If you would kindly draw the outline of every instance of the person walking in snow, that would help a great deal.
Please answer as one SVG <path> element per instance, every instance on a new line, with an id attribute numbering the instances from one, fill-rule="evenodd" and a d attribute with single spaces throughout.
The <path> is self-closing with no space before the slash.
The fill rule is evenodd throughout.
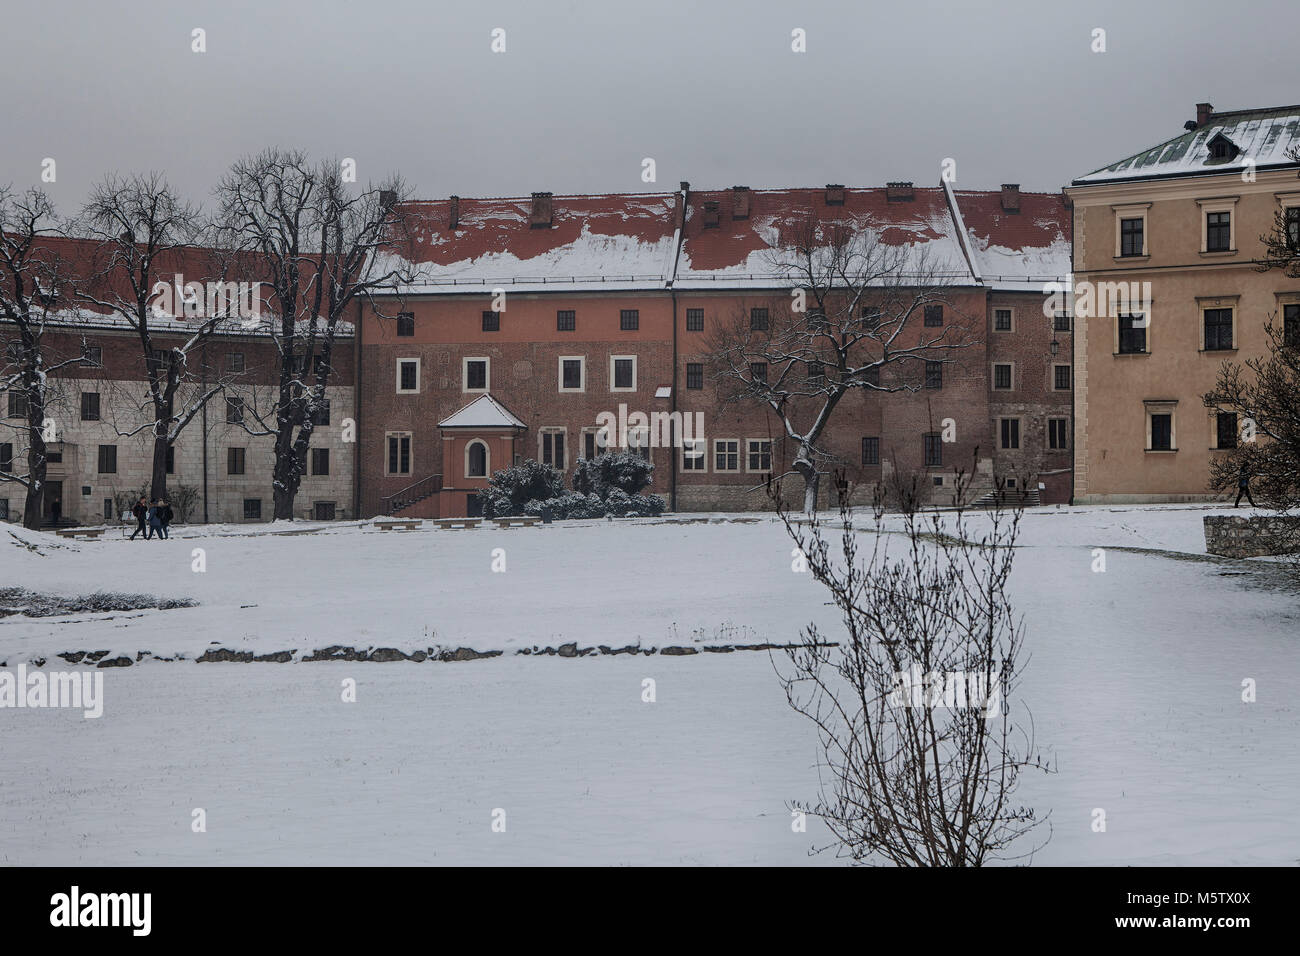
<path id="1" fill-rule="evenodd" d="M 148 529 L 146 532 L 146 540 L 156 533 L 160 539 L 162 538 L 160 513 L 161 513 L 161 502 L 155 501 L 154 505 L 148 509 L 147 514 Z"/>
<path id="2" fill-rule="evenodd" d="M 169 535 L 169 525 L 173 518 L 173 511 L 169 503 L 166 499 L 162 499 L 160 503 L 161 507 L 159 511 L 160 527 L 160 535 L 163 539 L 167 539 Z"/>
<path id="3" fill-rule="evenodd" d="M 1251 507 L 1256 506 L 1249 488 L 1250 474 L 1245 463 L 1243 463 L 1240 469 L 1238 479 L 1238 491 L 1234 505 L 1234 508 L 1239 507 L 1242 496 L 1245 495 Z"/>
<path id="4" fill-rule="evenodd" d="M 130 513 L 137 519 L 137 528 L 130 536 L 130 540 L 134 540 L 137 534 L 144 532 L 147 540 L 149 535 L 146 523 L 148 509 L 146 499 L 142 496 L 132 508 Z"/>

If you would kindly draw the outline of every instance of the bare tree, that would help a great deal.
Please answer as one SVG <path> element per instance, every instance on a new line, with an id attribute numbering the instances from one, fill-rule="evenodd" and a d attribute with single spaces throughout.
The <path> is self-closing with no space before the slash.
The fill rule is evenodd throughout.
<path id="1" fill-rule="evenodd" d="M 167 497 L 167 454 L 182 432 L 225 383 L 219 380 L 205 388 L 190 388 L 197 379 L 188 361 L 239 309 L 229 296 L 207 296 L 191 285 L 224 287 L 224 279 L 204 268 L 173 292 L 176 273 L 187 264 L 203 263 L 208 266 L 219 260 L 200 254 L 203 231 L 199 209 L 179 198 L 159 173 L 123 177 L 109 176 L 96 186 L 82 214 L 81 230 L 95 246 L 86 284 L 79 291 L 80 300 L 120 318 L 135 332 L 145 372 L 147 390 L 137 418 L 123 429 L 114 424 L 120 435 L 148 434 L 152 440 L 150 498 Z M 173 302 L 170 312 L 156 304 L 161 292 Z"/>
<path id="2" fill-rule="evenodd" d="M 302 480 L 318 410 L 324 403 L 336 338 L 348 312 L 364 300 L 373 307 L 372 292 L 410 281 L 412 275 L 403 258 L 381 256 L 405 230 L 399 207 L 408 190 L 397 175 L 378 186 L 350 189 L 337 162 L 312 163 L 304 152 L 273 148 L 237 161 L 218 186 L 222 244 L 231 254 L 256 258 L 268 289 L 272 313 L 262 325 L 276 343 L 279 356 L 279 380 L 269 403 L 247 402 L 244 427 L 250 434 L 274 437 L 273 499 L 275 520 L 292 520 L 294 501 Z"/>
<path id="3" fill-rule="evenodd" d="M 925 309 L 945 303 L 942 280 L 924 250 L 881 242 L 878 233 L 845 223 L 823 223 L 810 215 L 787 234 L 787 242 L 770 253 L 776 282 L 791 286 L 791 294 L 723 318 L 709 340 L 711 373 L 723 384 L 724 401 L 742 401 L 764 407 L 776 415 L 793 452 L 791 467 L 804 480 L 804 512 L 816 512 L 820 478 L 833 458 L 820 443 L 838 404 L 854 389 L 886 393 L 922 389 L 926 362 L 954 363 L 958 351 L 975 343 L 966 322 L 924 323 Z"/>
<path id="4" fill-rule="evenodd" d="M 1022 858 L 1034 851 L 1015 844 L 1043 822 L 1032 808 L 1015 803 L 1014 793 L 1023 770 L 1047 767 L 1040 758 L 1031 759 L 1033 739 L 1012 716 L 1023 648 L 1023 627 L 1006 594 L 1021 513 L 997 506 L 976 522 L 962 512 L 903 513 L 900 535 L 892 535 L 883 515 L 884 488 L 876 488 L 873 529 L 855 527 L 848 485 L 840 471 L 836 487 L 841 527 L 838 550 L 817 514 L 805 521 L 791 517 L 775 493 L 779 513 L 813 576 L 828 589 L 842 617 L 844 634 L 835 642 L 813 625 L 804 630 L 801 644 L 788 652 L 791 671 L 779 671 L 790 706 L 815 723 L 824 760 L 821 795 L 813 802 L 794 802 L 791 807 L 823 820 L 836 839 L 836 851 L 858 862 L 882 862 L 912 866 L 978 866 L 996 859 Z"/>
<path id="5" fill-rule="evenodd" d="M 17 194 L 7 187 L 0 189 L 0 320 L 14 329 L 17 338 L 8 341 L 0 373 L 0 390 L 6 397 L 19 396 L 14 406 L 24 408 L 21 426 L 3 422 L 5 428 L 21 438 L 26 448 L 25 467 L 17 465 L 17 454 L 0 462 L 0 482 L 15 482 L 26 490 L 23 525 L 32 529 L 40 528 L 48 459 L 47 442 L 54 439 L 54 422 L 49 415 L 57 389 L 52 375 L 65 366 L 82 364 L 82 351 L 72 356 L 51 356 L 45 333 L 54 324 L 58 304 L 65 293 L 66 264 L 43 240 L 57 233 L 55 210 L 47 195 L 36 188 Z"/>
<path id="6" fill-rule="evenodd" d="M 1300 208 L 1288 207 L 1275 212 L 1273 225 L 1269 232 L 1260 237 L 1265 247 L 1265 254 L 1256 264 L 1257 270 L 1263 272 L 1279 269 L 1292 278 L 1300 278 Z M 1289 149 L 1286 155 L 1294 162 L 1300 165 L 1300 145 Z"/>

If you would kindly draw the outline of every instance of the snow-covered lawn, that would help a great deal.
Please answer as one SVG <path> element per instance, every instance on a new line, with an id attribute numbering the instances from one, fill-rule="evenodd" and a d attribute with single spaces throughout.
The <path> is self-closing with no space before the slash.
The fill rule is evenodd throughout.
<path id="1" fill-rule="evenodd" d="M 803 863 L 822 833 L 792 834 L 786 800 L 815 796 L 817 748 L 811 725 L 787 709 L 767 652 L 542 658 L 514 653 L 524 647 L 785 643 L 811 620 L 835 633 L 838 619 L 816 582 L 791 570 L 791 543 L 780 525 L 766 517 L 754 523 L 582 523 L 516 530 L 381 532 L 354 525 L 329 525 L 312 534 L 280 536 L 278 527 L 180 528 L 171 541 L 69 541 L 0 528 L 0 586 L 72 595 L 110 590 L 198 600 L 200 607 L 0 620 L 0 660 L 8 670 L 75 650 L 187 658 L 104 670 L 104 717 L 94 720 L 71 711 L 0 709 L 0 863 Z M 1019 796 L 1050 816 L 1055 833 L 1036 863 L 1295 864 L 1300 857 L 1300 596 L 1277 588 L 1277 572 L 1267 561 L 1224 562 L 1204 556 L 1200 506 L 1044 509 L 1026 515 L 1012 587 L 1028 630 L 1023 696 L 1058 773 L 1027 777 Z M 209 647 L 305 655 L 330 644 L 359 648 L 504 650 L 504 656 L 472 662 L 192 663 Z M 191 810 L 207 811 L 207 834 L 191 833 Z M 1258 702 L 1240 702 L 1244 678 L 1258 681 Z M 357 703 L 341 701 L 342 679 L 357 680 Z M 644 678 L 656 680 L 656 703 L 641 702 Z M 1106 810 L 1106 833 L 1091 830 L 1094 808 Z M 495 808 L 506 811 L 506 833 L 491 830 Z M 192 571 L 194 548 L 203 548 L 207 571 Z M 1106 572 L 1094 573 L 1095 548 L 1105 548 Z"/>

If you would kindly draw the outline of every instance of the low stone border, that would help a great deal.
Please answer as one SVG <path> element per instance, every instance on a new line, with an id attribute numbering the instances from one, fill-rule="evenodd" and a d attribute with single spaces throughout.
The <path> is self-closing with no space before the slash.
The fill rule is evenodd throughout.
<path id="1" fill-rule="evenodd" d="M 1207 515 L 1202 520 L 1208 554 L 1237 558 L 1284 555 L 1300 551 L 1300 516 L 1261 516 Z"/>

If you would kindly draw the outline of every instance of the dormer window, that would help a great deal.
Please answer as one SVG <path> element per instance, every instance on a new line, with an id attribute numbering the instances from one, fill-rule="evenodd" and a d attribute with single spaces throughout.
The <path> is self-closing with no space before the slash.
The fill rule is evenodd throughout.
<path id="1" fill-rule="evenodd" d="M 1228 161 L 1234 159 L 1240 152 L 1237 146 L 1221 133 L 1214 136 L 1208 143 L 1210 161 Z"/>

